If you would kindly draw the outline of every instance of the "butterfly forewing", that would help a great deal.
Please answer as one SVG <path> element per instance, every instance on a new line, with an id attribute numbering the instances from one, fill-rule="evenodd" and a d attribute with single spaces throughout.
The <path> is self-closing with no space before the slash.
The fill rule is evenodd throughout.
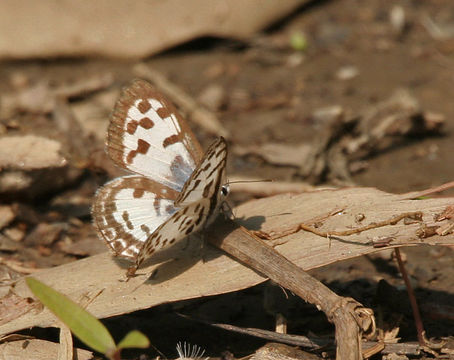
<path id="1" fill-rule="evenodd" d="M 180 191 L 183 185 L 192 173 L 202 156 L 200 145 L 186 123 L 176 110 L 174 106 L 149 84 L 141 80 L 135 80 L 130 86 L 123 90 L 115 107 L 108 130 L 108 152 L 110 156 L 118 165 L 131 171 L 140 174 L 172 188 Z"/>

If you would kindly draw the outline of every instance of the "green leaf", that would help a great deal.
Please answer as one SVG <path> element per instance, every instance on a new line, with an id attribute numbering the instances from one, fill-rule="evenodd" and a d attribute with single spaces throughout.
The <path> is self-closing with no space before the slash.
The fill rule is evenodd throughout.
<path id="1" fill-rule="evenodd" d="M 58 317 L 62 322 L 68 326 L 75 336 L 79 338 L 84 343 L 91 348 L 103 354 L 108 354 L 115 350 L 115 342 L 107 329 L 100 321 L 67 297 L 41 282 L 31 277 L 27 277 L 25 281 L 30 289 L 36 297 Z"/>
<path id="2" fill-rule="evenodd" d="M 134 330 L 130 332 L 119 342 L 118 347 L 119 349 L 128 348 L 145 348 L 149 347 L 150 343 L 148 339 L 144 334 L 139 331 L 135 330 Z"/>

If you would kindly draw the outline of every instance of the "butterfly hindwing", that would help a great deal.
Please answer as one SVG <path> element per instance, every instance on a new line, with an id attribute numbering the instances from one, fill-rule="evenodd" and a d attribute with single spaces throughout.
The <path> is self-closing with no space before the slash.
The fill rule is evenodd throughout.
<path id="1" fill-rule="evenodd" d="M 144 244 L 136 259 L 136 263 L 133 268 L 136 269 L 143 261 L 151 256 L 154 252 L 170 246 L 202 228 L 205 224 L 210 205 L 209 199 L 202 199 L 187 206 L 186 206 L 175 213 L 154 232 Z"/>
<path id="2" fill-rule="evenodd" d="M 170 102 L 166 99 L 148 83 L 142 80 L 134 80 L 131 85 L 123 90 L 113 112 L 108 130 L 108 153 L 117 165 L 136 173 L 142 175 L 174 189 L 180 191 L 202 157 L 202 151 L 198 142 L 189 127 Z"/>
<path id="3" fill-rule="evenodd" d="M 132 175 L 117 178 L 109 182 L 97 191 L 92 209 L 94 224 L 100 235 L 117 256 L 123 257 L 134 261 L 143 245 L 155 230 L 175 213 L 174 201 L 178 193 L 174 190 L 141 176 Z"/>
<path id="4" fill-rule="evenodd" d="M 203 198 L 209 198 L 220 195 L 220 188 L 225 182 L 225 169 L 227 157 L 227 144 L 224 138 L 220 137 L 211 144 L 200 163 L 188 179 L 175 202 L 176 206 L 184 206 L 185 204 L 189 204 Z"/>

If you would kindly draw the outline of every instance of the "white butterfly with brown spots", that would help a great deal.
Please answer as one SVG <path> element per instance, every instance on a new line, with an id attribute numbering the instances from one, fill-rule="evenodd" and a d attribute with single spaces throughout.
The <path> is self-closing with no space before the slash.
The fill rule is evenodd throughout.
<path id="1" fill-rule="evenodd" d="M 132 276 L 143 261 L 148 258 L 156 251 L 167 247 L 212 223 L 218 214 L 221 205 L 229 190 L 225 180 L 225 172 L 227 153 L 227 145 L 225 139 L 221 137 L 214 141 L 203 156 L 200 145 L 183 118 L 179 115 L 174 106 L 148 83 L 142 80 L 135 80 L 123 90 L 112 114 L 108 130 L 107 152 L 116 165 L 133 173 L 110 181 L 97 191 L 92 209 L 94 224 L 100 237 L 104 239 L 116 256 L 128 259 L 134 263 L 128 270 L 128 276 Z"/>

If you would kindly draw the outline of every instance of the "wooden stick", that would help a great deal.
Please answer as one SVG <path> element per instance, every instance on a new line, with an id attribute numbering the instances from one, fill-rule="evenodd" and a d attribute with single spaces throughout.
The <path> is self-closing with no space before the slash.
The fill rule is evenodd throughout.
<path id="1" fill-rule="evenodd" d="M 302 335 L 286 334 L 279 333 L 272 331 L 256 328 L 244 328 L 228 324 L 216 323 L 210 323 L 206 321 L 185 316 L 183 317 L 226 330 L 261 338 L 274 342 L 278 342 L 290 345 L 299 346 L 315 350 L 329 346 L 334 345 L 333 339 L 327 338 L 320 338 L 312 336 L 308 337 Z M 369 349 L 378 345 L 382 347 L 381 354 L 397 353 L 411 355 L 420 355 L 422 348 L 416 343 L 382 343 L 375 341 L 362 342 L 363 353 Z"/>
<path id="2" fill-rule="evenodd" d="M 333 322 L 336 327 L 337 354 L 336 359 L 347 359 L 362 360 L 361 340 L 362 334 L 369 335 L 375 333 L 375 321 L 372 310 L 364 307 L 354 299 L 341 297 L 334 293 L 327 287 L 304 271 L 257 237 L 247 231 L 244 227 L 238 226 L 231 221 L 218 222 L 211 229 L 209 238 L 210 242 L 244 264 L 250 267 L 284 287 L 288 289 L 305 300 L 315 305 L 327 315 L 329 321 Z M 225 236 L 230 233 L 235 233 L 235 236 Z"/>
<path id="3" fill-rule="evenodd" d="M 426 344 L 424 338 L 425 333 L 419 309 L 413 289 L 406 270 L 402 260 L 399 247 L 394 249 L 399 269 L 402 275 L 406 287 L 414 318 L 417 334 L 418 341 L 421 346 L 425 346 Z"/>
<path id="4" fill-rule="evenodd" d="M 428 189 L 427 189 L 420 191 L 405 193 L 401 195 L 401 199 L 414 199 L 440 192 L 445 191 L 454 187 L 454 181 L 453 181 L 446 183 L 439 186 Z"/>

